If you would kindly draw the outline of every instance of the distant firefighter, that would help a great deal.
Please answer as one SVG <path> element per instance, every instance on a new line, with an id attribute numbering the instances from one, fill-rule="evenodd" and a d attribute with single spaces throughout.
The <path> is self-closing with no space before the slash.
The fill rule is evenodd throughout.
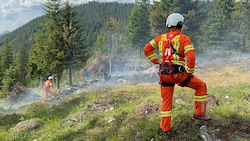
<path id="1" fill-rule="evenodd" d="M 49 76 L 47 81 L 45 81 L 45 83 L 43 85 L 44 94 L 42 98 L 42 99 L 46 99 L 46 98 L 49 94 L 53 94 L 52 93 L 50 89 L 53 85 L 52 81 L 53 79 L 53 77 L 51 76 Z"/>

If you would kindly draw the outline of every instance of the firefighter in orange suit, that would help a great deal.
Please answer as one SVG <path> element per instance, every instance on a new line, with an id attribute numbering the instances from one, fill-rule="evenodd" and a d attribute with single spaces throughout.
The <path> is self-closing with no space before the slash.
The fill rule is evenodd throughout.
<path id="1" fill-rule="evenodd" d="M 54 77 L 50 76 L 49 75 L 48 80 L 47 79 L 43 85 L 44 95 L 42 99 L 45 99 L 48 95 L 52 93 L 50 89 L 53 85 L 52 80 L 54 79 L 52 78 Z"/>
<path id="2" fill-rule="evenodd" d="M 178 13 L 173 13 L 168 16 L 166 21 L 166 25 L 169 29 L 169 32 L 162 34 L 155 38 L 145 45 L 144 49 L 144 53 L 151 63 L 160 64 L 159 74 L 160 78 L 159 84 L 161 85 L 161 92 L 162 102 L 160 127 L 163 133 L 168 133 L 172 128 L 171 124 L 172 112 L 172 102 L 175 83 L 179 85 L 179 86 L 191 88 L 195 90 L 194 97 L 194 112 L 193 119 L 206 120 L 212 120 L 210 116 L 206 115 L 206 102 L 207 92 L 206 83 L 197 77 L 193 75 L 195 68 L 195 59 L 196 61 L 195 51 L 192 42 L 188 36 L 180 32 L 184 21 L 184 17 Z M 154 53 L 154 49 L 158 49 L 160 58 L 158 58 Z"/>

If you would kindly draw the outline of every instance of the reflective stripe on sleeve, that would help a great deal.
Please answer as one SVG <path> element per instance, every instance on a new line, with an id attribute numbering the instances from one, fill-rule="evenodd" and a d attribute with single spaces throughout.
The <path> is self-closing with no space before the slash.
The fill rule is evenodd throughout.
<path id="1" fill-rule="evenodd" d="M 154 40 L 151 40 L 150 43 L 152 46 L 152 47 L 157 48 L 158 48 L 158 46 Z"/>
<path id="2" fill-rule="evenodd" d="M 156 55 L 154 54 L 150 54 L 152 55 L 147 56 L 147 59 L 151 61 L 151 60 L 156 59 Z"/>
<path id="3" fill-rule="evenodd" d="M 193 46 L 194 45 L 187 45 L 189 46 L 185 46 L 184 49 L 184 53 L 186 53 L 186 52 L 191 50 L 195 50 Z"/>

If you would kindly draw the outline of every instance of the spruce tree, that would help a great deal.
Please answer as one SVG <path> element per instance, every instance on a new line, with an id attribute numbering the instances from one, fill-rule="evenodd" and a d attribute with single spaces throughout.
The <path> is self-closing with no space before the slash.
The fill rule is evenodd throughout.
<path id="1" fill-rule="evenodd" d="M 0 86 L 4 85 L 2 83 L 2 82 L 4 75 L 5 71 L 9 69 L 11 65 L 12 66 L 14 62 L 14 55 L 13 50 L 9 43 L 9 39 L 7 38 L 6 37 L 3 45 L 3 48 L 1 54 L 1 59 L 0 66 L 1 70 L 0 71 L 1 71 L 0 76 Z"/>
<path id="2" fill-rule="evenodd" d="M 1 65 L 0 63 L 1 69 L 1 90 L 0 97 L 4 97 L 8 94 L 6 93 L 11 90 L 15 84 L 16 77 L 15 73 L 14 64 L 14 55 L 12 47 L 10 46 L 8 38 L 6 38 L 4 43 L 3 50 L 1 54 Z"/>
<path id="3" fill-rule="evenodd" d="M 36 66 L 39 68 L 35 71 L 33 69 L 33 72 L 40 73 L 43 75 L 47 74 L 44 78 L 52 74 L 56 75 L 55 76 L 56 82 L 56 86 L 57 90 L 60 86 L 59 84 L 62 73 L 64 69 L 64 63 L 66 58 L 65 54 L 66 50 L 64 46 L 63 31 L 62 17 L 61 10 L 62 6 L 60 0 L 46 0 L 48 1 L 44 4 L 45 16 L 47 18 L 47 22 L 43 25 L 43 30 L 45 31 L 37 35 L 36 41 L 37 41 L 34 46 L 33 54 L 31 58 L 37 60 L 30 64 L 30 67 L 33 68 Z"/>
<path id="4" fill-rule="evenodd" d="M 3 50 L 1 54 L 1 66 L 2 72 L 6 72 L 4 71 L 6 70 L 11 66 L 13 65 L 14 61 L 14 55 L 13 50 L 9 43 L 9 39 L 7 38 L 6 38 L 4 43 Z"/>
<path id="5" fill-rule="evenodd" d="M 203 37 L 201 41 L 203 43 L 202 46 L 206 47 L 212 51 L 213 50 L 217 49 L 221 50 L 221 46 L 223 50 L 223 51 L 227 49 L 232 48 L 232 42 L 229 40 L 232 40 L 232 38 L 230 35 L 229 37 L 231 28 L 233 26 L 232 21 L 232 13 L 234 6 L 234 1 L 232 0 L 214 0 L 213 2 L 214 8 L 209 11 L 208 14 L 208 19 L 207 23 L 203 25 L 203 33 L 204 31 Z"/>
<path id="6" fill-rule="evenodd" d="M 139 58 L 143 57 L 142 56 L 142 50 L 144 46 L 151 38 L 150 34 L 151 34 L 149 18 L 149 1 L 147 0 L 143 0 L 141 1 L 136 1 L 134 8 L 133 8 L 129 17 L 130 19 L 130 21 L 127 27 L 126 33 L 127 41 L 129 41 L 132 47 L 134 47 L 136 52 L 133 53 L 139 54 Z"/>
<path id="7" fill-rule="evenodd" d="M 153 5 L 150 6 L 150 16 L 149 14 L 150 23 L 152 31 L 152 35 L 154 36 L 158 36 L 158 35 L 167 31 L 166 24 L 165 24 L 167 16 L 172 13 L 174 12 L 178 12 L 176 8 L 176 6 L 173 0 L 164 0 L 159 2 L 157 1 L 153 1 Z"/>
<path id="8" fill-rule="evenodd" d="M 7 96 L 7 92 L 10 92 L 14 87 L 17 83 L 16 81 L 18 80 L 17 71 L 18 70 L 16 70 L 14 65 L 10 65 L 12 66 L 9 66 L 9 68 L 5 70 L 3 79 L 2 81 L 3 85 L 1 91 L 2 97 L 3 97 Z"/>
<path id="9" fill-rule="evenodd" d="M 79 24 L 80 21 L 79 21 L 76 19 L 77 13 L 73 8 L 73 7 L 67 0 L 64 4 L 63 8 L 62 9 L 62 17 L 63 33 L 64 45 L 66 50 L 65 55 L 65 66 L 69 71 L 68 80 L 69 78 L 69 83 L 71 86 L 72 82 L 72 70 L 76 69 L 83 65 L 86 61 L 88 56 L 87 51 L 87 47 L 83 45 L 84 40 L 83 37 L 83 33 L 84 33 Z"/>
<path id="10" fill-rule="evenodd" d="M 48 40 L 47 38 L 45 49 L 47 53 L 45 57 L 47 58 L 49 63 L 48 62 L 49 69 L 48 67 L 48 72 L 53 72 L 51 73 L 55 74 L 56 84 L 57 90 L 60 86 L 60 82 L 61 76 L 63 71 L 64 63 L 66 56 L 65 54 L 66 50 L 64 46 L 63 33 L 62 14 L 60 9 L 62 8 L 61 0 L 48 0 L 45 4 L 45 15 L 48 19 L 49 20 L 45 25 L 45 31 L 46 29 L 48 36 Z"/>
<path id="11" fill-rule="evenodd" d="M 112 57 L 114 52 L 113 41 L 114 37 L 115 39 L 115 33 L 117 28 L 118 22 L 117 20 L 112 17 L 110 17 L 107 22 L 105 26 L 106 36 L 108 36 L 109 43 L 107 51 L 108 49 L 109 53 L 109 74 L 111 74 L 112 70 Z"/>
<path id="12" fill-rule="evenodd" d="M 19 48 L 15 61 L 15 65 L 16 63 L 15 67 L 17 68 L 15 68 L 17 72 L 17 79 L 18 79 L 16 83 L 18 83 L 23 86 L 25 86 L 26 85 L 28 81 L 27 81 L 28 65 L 28 55 L 26 50 L 26 46 L 24 45 L 22 45 L 20 49 Z"/>
<path id="13" fill-rule="evenodd" d="M 108 52 L 108 48 L 107 50 L 108 46 L 107 42 L 108 42 L 107 38 L 104 33 L 100 33 L 102 34 L 98 35 L 96 40 L 94 44 L 93 43 L 94 50 L 93 50 L 95 55 L 100 54 L 108 56 L 109 50 Z"/>
<path id="14" fill-rule="evenodd" d="M 29 65 L 29 69 L 28 75 L 31 80 L 38 78 L 40 79 L 39 85 L 42 86 L 44 76 L 49 75 L 47 74 L 51 72 L 48 72 L 49 63 L 49 59 L 45 56 L 47 56 L 48 51 L 45 50 L 46 42 L 47 38 L 46 34 L 42 33 L 40 31 L 36 34 L 35 39 L 35 44 L 34 44 L 29 56 L 28 67 Z"/>
<path id="15" fill-rule="evenodd" d="M 250 9 L 250 2 L 246 1 L 240 1 L 236 3 L 235 8 L 235 9 L 232 16 L 233 20 L 233 24 L 236 26 L 232 26 L 232 33 L 233 35 L 232 42 L 234 42 L 235 47 L 242 53 L 244 53 L 250 51 Z"/>

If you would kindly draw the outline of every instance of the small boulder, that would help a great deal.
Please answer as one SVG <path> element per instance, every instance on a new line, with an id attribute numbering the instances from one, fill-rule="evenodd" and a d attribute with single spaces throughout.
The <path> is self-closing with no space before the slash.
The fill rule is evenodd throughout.
<path id="1" fill-rule="evenodd" d="M 13 128 L 14 131 L 31 131 L 36 129 L 40 127 L 41 126 L 40 122 L 36 119 L 31 119 L 27 120 L 20 122 L 14 127 Z"/>

